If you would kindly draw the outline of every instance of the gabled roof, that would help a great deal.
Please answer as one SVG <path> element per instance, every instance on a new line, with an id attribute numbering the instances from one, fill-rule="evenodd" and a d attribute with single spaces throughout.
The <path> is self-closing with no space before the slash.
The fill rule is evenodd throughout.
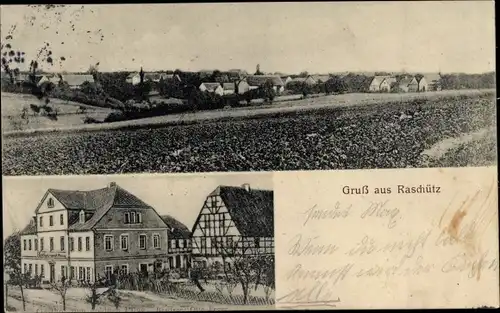
<path id="1" fill-rule="evenodd" d="M 203 83 L 199 86 L 203 85 L 208 89 L 206 90 L 213 91 L 215 90 L 220 86 L 222 85 L 219 83 L 210 82 L 208 83 Z"/>
<path id="2" fill-rule="evenodd" d="M 427 83 L 439 83 L 441 79 L 441 76 L 438 74 L 427 74 L 423 76 L 426 79 Z"/>
<path id="3" fill-rule="evenodd" d="M 168 237 L 171 239 L 189 239 L 191 235 L 191 232 L 186 225 L 185 225 L 173 217 L 169 215 L 161 215 L 162 220 L 166 223 L 169 229 L 168 232 Z"/>
<path id="4" fill-rule="evenodd" d="M 150 208 L 150 206 L 135 196 L 124 189 L 116 185 L 112 185 L 101 189 L 86 191 L 73 191 L 67 190 L 49 189 L 48 193 L 52 194 L 66 209 L 83 210 L 93 213 L 92 217 L 83 224 L 78 223 L 74 224 L 69 227 L 70 230 L 89 230 L 108 212 L 111 207 L 120 207 L 124 208 L 135 207 L 145 207 Z"/>
<path id="5" fill-rule="evenodd" d="M 235 225 L 242 236 L 261 237 L 274 237 L 274 214 L 273 191 L 252 189 L 248 191 L 244 187 L 218 186 L 218 193 L 228 210 Z"/>
<path id="6" fill-rule="evenodd" d="M 62 77 L 63 81 L 67 82 L 70 86 L 78 86 L 82 85 L 85 81 L 92 83 L 94 82 L 94 79 L 92 75 L 88 74 L 63 74 Z"/>
<path id="7" fill-rule="evenodd" d="M 127 79 L 130 78 L 132 78 L 140 74 L 137 72 L 132 72 L 134 73 L 130 73 L 127 77 Z"/>
<path id="8" fill-rule="evenodd" d="M 274 75 L 251 75 L 246 77 L 246 79 L 247 83 L 251 86 L 260 86 L 265 85 L 266 81 L 271 80 L 273 86 L 284 86 L 284 84 L 280 76 Z"/>
<path id="9" fill-rule="evenodd" d="M 325 82 L 329 80 L 330 79 L 330 75 L 312 75 L 311 77 L 317 82 Z"/>
<path id="10" fill-rule="evenodd" d="M 27 235 L 36 234 L 36 225 L 31 220 L 30 222 L 20 233 L 20 235 Z"/>
<path id="11" fill-rule="evenodd" d="M 235 84 L 233 83 L 223 83 L 223 88 L 226 90 L 235 90 Z"/>
<path id="12" fill-rule="evenodd" d="M 415 77 L 405 77 L 401 78 L 398 82 L 397 81 L 398 85 L 403 86 L 408 86 L 413 79 Z"/>

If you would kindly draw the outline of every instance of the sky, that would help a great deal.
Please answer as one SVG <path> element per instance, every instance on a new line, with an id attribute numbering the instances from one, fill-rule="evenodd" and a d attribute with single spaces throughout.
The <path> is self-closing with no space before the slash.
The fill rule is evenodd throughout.
<path id="1" fill-rule="evenodd" d="M 192 227 L 201 209 L 206 197 L 220 185 L 240 186 L 246 183 L 250 184 L 251 188 L 273 190 L 272 173 L 261 173 L 222 173 L 200 174 L 151 174 L 117 175 L 73 176 L 8 177 L 3 177 L 2 191 L 3 195 L 3 217 L 4 239 L 14 231 L 23 229 L 29 222 L 46 191 L 50 188 L 69 190 L 88 190 L 104 188 L 111 182 L 115 182 L 120 186 L 153 207 L 160 215 L 169 214 L 185 224 L 188 228 Z"/>
<path id="2" fill-rule="evenodd" d="M 495 70 L 494 1 L 458 1 L 436 2 L 427 1 L 405 2 L 259 3 L 166 4 L 74 5 L 48 10 L 31 8 L 24 5 L 1 6 L 1 21 L 2 40 L 12 26 L 16 24 L 13 45 L 32 56 L 46 41 L 50 43 L 56 57 L 64 56 L 66 61 L 45 70 L 86 71 L 90 65 L 99 62 L 100 71 L 137 70 L 142 66 L 147 70 L 159 70 L 244 69 L 253 73 L 258 63 L 263 72 L 298 73 L 302 71 L 313 73 L 325 73 L 349 71 L 362 71 L 457 72 L 476 73 Z"/>

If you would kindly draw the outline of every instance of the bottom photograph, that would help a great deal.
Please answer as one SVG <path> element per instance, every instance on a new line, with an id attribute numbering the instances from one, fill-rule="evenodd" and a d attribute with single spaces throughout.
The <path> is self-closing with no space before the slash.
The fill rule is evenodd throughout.
<path id="1" fill-rule="evenodd" d="M 213 174 L 23 177 L 3 178 L 4 278 L 4 306 L 7 311 L 162 311 L 260 309 L 273 309 L 275 302 L 274 207 L 272 173 L 217 173 Z"/>

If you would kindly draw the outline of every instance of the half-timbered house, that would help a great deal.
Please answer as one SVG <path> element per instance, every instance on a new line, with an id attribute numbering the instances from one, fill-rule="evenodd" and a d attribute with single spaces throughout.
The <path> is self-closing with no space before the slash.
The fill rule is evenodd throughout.
<path id="1" fill-rule="evenodd" d="M 216 262 L 230 266 L 235 257 L 245 255 L 274 255 L 274 231 L 273 208 L 273 191 L 252 189 L 246 184 L 241 187 L 225 186 L 219 186 L 211 193 L 206 198 L 192 230 L 192 237 L 193 249 L 192 254 L 194 266 L 206 267 Z"/>

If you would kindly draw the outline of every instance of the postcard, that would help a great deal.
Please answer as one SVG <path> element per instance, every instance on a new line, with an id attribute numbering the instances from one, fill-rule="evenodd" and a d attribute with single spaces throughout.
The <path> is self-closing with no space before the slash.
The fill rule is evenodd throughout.
<path id="1" fill-rule="evenodd" d="M 353 2 L 112 4 L 74 5 L 62 4 L 2 5 L 0 54 L 4 276 L 4 306 L 7 311 L 156 311 L 366 308 L 498 307 L 498 233 L 496 60 L 494 1 L 435 1 Z"/>

